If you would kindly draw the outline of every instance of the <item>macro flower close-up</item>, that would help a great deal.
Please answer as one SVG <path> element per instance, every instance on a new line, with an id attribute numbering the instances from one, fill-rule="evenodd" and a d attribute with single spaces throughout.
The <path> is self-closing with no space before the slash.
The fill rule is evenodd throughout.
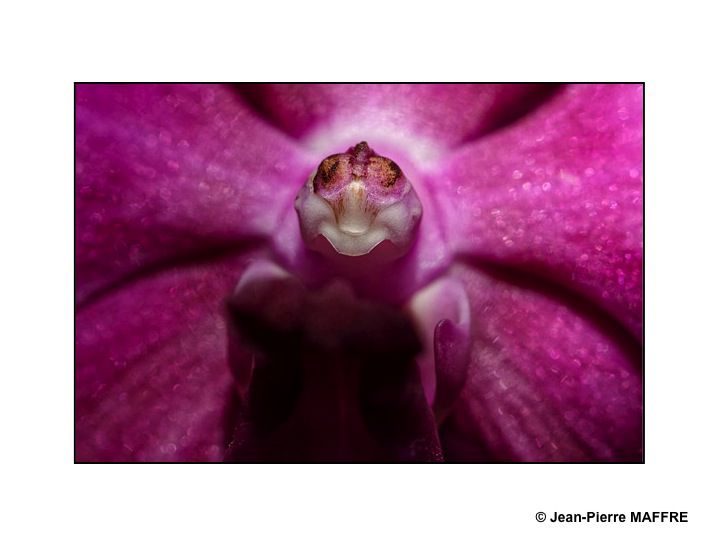
<path id="1" fill-rule="evenodd" d="M 75 461 L 86 462 L 643 462 L 643 88 L 642 84 L 79 84 L 75 88 Z"/>

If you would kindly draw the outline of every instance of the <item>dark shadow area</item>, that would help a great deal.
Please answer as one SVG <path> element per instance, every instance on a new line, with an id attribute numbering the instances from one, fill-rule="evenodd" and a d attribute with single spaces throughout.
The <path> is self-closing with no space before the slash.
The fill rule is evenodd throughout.
<path id="1" fill-rule="evenodd" d="M 426 402 L 415 360 L 422 347 L 412 322 L 399 310 L 327 291 L 310 292 L 293 280 L 278 279 L 267 283 L 254 284 L 229 302 L 228 312 L 231 365 L 238 387 L 236 395 L 231 398 L 233 412 L 229 420 L 229 448 L 225 461 L 298 463 L 319 462 L 419 462 L 438 461 L 442 457 L 433 414 Z"/>
<path id="2" fill-rule="evenodd" d="M 263 98 L 263 89 L 269 85 L 263 84 L 246 84 L 241 83 L 233 86 L 239 98 L 271 126 L 292 138 L 298 139 L 299 133 L 290 132 L 287 128 L 275 115 L 271 107 L 267 104 Z"/>
<path id="3" fill-rule="evenodd" d="M 551 83 L 532 84 L 532 89 L 520 99 L 516 98 L 503 106 L 494 107 L 489 113 L 487 123 L 461 141 L 460 146 L 477 140 L 511 125 L 530 115 L 539 108 L 553 99 L 563 90 L 564 85 Z"/>

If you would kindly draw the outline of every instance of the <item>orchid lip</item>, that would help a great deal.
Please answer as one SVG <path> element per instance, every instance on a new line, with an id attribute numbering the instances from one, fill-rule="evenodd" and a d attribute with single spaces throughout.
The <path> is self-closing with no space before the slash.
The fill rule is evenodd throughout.
<path id="1" fill-rule="evenodd" d="M 303 239 L 308 247 L 329 255 L 334 253 L 355 257 L 365 255 L 384 242 L 390 246 L 390 258 L 398 258 L 406 253 L 414 241 L 422 214 L 422 206 L 411 184 L 399 167 L 392 160 L 376 154 L 365 142 L 361 142 L 342 154 L 334 154 L 324 159 L 300 189 L 295 204 Z M 328 244 L 332 251 L 328 253 Z"/>

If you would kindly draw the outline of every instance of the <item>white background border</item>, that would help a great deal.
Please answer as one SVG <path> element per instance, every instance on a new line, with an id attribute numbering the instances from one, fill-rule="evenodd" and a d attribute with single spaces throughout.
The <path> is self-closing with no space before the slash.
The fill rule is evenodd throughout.
<path id="1" fill-rule="evenodd" d="M 0 535 L 4 538 L 246 538 L 496 538 L 521 537 L 708 538 L 717 534 L 717 504 L 718 290 L 717 279 L 719 98 L 716 19 L 691 0 L 670 8 L 630 1 L 597 3 L 555 2 L 474 3 L 471 11 L 459 11 L 459 1 L 427 2 L 271 2 L 144 2 L 67 2 L 2 8 L 0 36 L 3 51 L 2 118 L 2 325 L 2 493 L 4 497 Z M 236 80 L 646 81 L 646 465 L 301 466 L 73 465 L 73 243 L 73 80 Z M 534 522 L 539 510 L 627 512 L 635 510 L 688 510 L 690 524 L 564 525 Z"/>

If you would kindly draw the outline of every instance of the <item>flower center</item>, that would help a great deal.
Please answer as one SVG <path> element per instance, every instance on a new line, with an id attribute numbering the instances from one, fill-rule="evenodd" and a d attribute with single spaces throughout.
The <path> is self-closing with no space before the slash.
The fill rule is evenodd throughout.
<path id="1" fill-rule="evenodd" d="M 388 259 L 398 258 L 407 252 L 415 238 L 418 224 L 422 215 L 422 206 L 411 184 L 397 164 L 388 158 L 378 155 L 363 141 L 343 153 L 331 155 L 323 160 L 299 191 L 295 204 L 304 241 L 312 249 L 329 255 L 364 256 L 383 243 L 386 247 L 384 251 Z"/>

